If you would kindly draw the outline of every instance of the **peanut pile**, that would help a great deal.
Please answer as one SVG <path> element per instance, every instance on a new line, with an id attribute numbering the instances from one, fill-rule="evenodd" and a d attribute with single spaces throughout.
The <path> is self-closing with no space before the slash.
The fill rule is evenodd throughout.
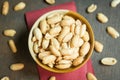
<path id="1" fill-rule="evenodd" d="M 34 52 L 42 63 L 50 67 L 51 68 L 56 67 L 58 69 L 66 69 L 71 67 L 72 66 L 77 66 L 83 62 L 85 57 L 89 51 L 90 47 L 90 41 L 89 43 L 90 38 L 89 37 L 89 33 L 88 33 L 86 24 L 82 23 L 81 20 L 77 19 L 74 19 L 72 16 L 60 14 L 61 13 L 55 13 L 46 17 L 45 19 L 41 20 L 38 27 L 34 28 L 33 32 L 33 36 L 32 36 L 31 40 L 33 43 L 33 50 Z"/>

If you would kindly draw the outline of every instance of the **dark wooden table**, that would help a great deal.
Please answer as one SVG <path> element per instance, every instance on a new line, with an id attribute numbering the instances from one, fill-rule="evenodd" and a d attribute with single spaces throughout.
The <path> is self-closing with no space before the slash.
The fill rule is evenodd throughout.
<path id="1" fill-rule="evenodd" d="M 6 16 L 4 16 L 0 14 L 0 78 L 2 78 L 4 76 L 9 76 L 10 78 L 10 80 L 39 80 L 39 76 L 36 68 L 36 64 L 33 60 L 29 53 L 27 39 L 28 41 L 28 35 L 29 33 L 26 27 L 26 24 L 24 14 L 25 12 L 33 10 L 42 9 L 42 8 L 52 6 L 47 4 L 42 0 L 9 0 L 10 5 L 9 14 Z M 120 31 L 120 5 L 119 5 L 115 8 L 110 7 L 110 2 L 113 0 L 75 0 L 76 5 L 78 13 L 82 14 L 85 18 L 86 17 L 92 26 L 92 27 L 94 31 L 96 41 L 97 40 L 104 44 L 104 48 L 102 53 L 98 53 L 95 51 L 93 52 L 92 59 L 93 65 L 95 72 L 95 74 L 98 79 L 99 80 L 120 80 L 120 38 L 114 39 L 110 36 L 107 34 L 106 29 L 107 26 L 113 26 L 119 33 Z M 112 66 L 105 66 L 100 63 L 100 60 L 105 57 L 115 57 L 118 61 L 116 65 Z M 16 62 L 21 62 L 25 64 L 25 68 L 23 70 L 14 72 L 9 69 L 9 66 L 13 63 L 18 63 Z M 108 23 L 104 24 L 101 23 L 97 21 L 96 16 L 97 12 L 101 12 L 108 16 L 109 20 Z M 3 30 L 8 29 L 10 28 L 14 29 L 18 32 L 17 33 L 14 38 L 9 37 L 5 37 L 3 34 Z M 13 11 L 13 7 L 20 1 L 22 1 L 26 2 L 27 5 L 25 9 L 17 12 Z M 8 45 L 8 40 L 9 40 L 12 39 L 15 41 L 18 51 L 16 54 L 13 54 Z M 86 13 L 86 8 L 93 3 L 97 4 L 98 8 L 97 9 L 94 13 L 90 14 Z M 53 5 L 55 5 L 71 1 L 73 0 L 56 0 L 56 3 Z M 0 0 L 0 11 L 1 13 L 2 4 L 5 0 Z"/>

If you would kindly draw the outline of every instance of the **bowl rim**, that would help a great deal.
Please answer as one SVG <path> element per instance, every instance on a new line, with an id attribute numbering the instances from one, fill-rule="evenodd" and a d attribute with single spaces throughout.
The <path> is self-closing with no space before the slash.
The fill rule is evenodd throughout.
<path id="1" fill-rule="evenodd" d="M 84 65 L 85 65 L 92 55 L 94 46 L 94 40 L 95 42 L 94 38 L 94 34 L 92 28 L 90 24 L 85 17 L 84 17 L 80 14 L 76 12 L 70 10 L 64 9 L 57 9 L 59 10 L 54 10 L 47 12 L 39 17 L 35 22 L 31 28 L 29 33 L 28 40 L 28 46 L 30 54 L 35 62 L 41 67 L 46 70 L 49 71 L 57 73 L 64 73 L 71 72 L 80 68 Z M 86 27 L 90 29 L 88 29 L 90 33 L 88 34 L 93 35 L 89 37 L 91 38 L 90 42 L 91 40 L 90 44 L 91 42 L 90 47 L 89 54 L 87 54 L 87 58 L 83 61 L 83 63 L 76 67 L 68 69 L 63 69 L 65 70 L 51 68 L 47 66 L 46 66 L 40 62 L 37 58 L 37 57 L 32 48 L 33 45 L 31 39 L 33 34 L 31 33 L 33 33 L 33 29 L 37 27 L 38 27 L 40 21 L 46 17 L 47 16 L 53 13 L 57 13 L 55 12 L 61 12 L 59 13 L 67 14 L 72 15 L 70 14 L 77 16 L 77 18 L 80 17 L 78 18 L 88 26 Z"/>

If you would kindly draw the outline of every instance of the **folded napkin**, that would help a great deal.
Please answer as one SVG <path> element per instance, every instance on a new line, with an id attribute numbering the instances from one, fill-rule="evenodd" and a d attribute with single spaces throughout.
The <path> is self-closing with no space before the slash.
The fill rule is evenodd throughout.
<path id="1" fill-rule="evenodd" d="M 93 73 L 94 75 L 94 71 L 92 66 L 91 59 L 86 63 L 86 64 L 79 69 L 75 71 L 67 73 L 62 74 L 50 72 L 44 69 L 37 65 L 39 76 L 40 80 L 49 80 L 47 79 L 51 76 L 56 76 L 57 80 L 87 80 L 86 77 L 86 73 L 89 72 Z M 28 26 L 29 31 L 30 29 L 36 20 L 42 15 L 49 11 L 59 9 L 66 9 L 74 11 L 76 11 L 76 7 L 74 1 L 70 2 L 69 2 L 62 4 L 54 6 L 50 6 L 50 7 L 34 11 L 32 11 L 25 13 L 26 21 L 26 22 Z"/>

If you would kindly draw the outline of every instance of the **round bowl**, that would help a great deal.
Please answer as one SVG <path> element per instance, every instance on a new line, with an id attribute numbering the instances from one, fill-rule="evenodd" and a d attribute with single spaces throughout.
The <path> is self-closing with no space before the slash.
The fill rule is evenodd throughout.
<path id="1" fill-rule="evenodd" d="M 94 44 L 94 35 L 91 25 L 89 23 L 84 17 L 77 13 L 69 10 L 65 10 L 59 9 L 61 10 L 55 10 L 48 12 L 40 17 L 38 19 L 34 24 L 31 29 L 29 34 L 28 43 L 29 50 L 31 55 L 34 60 L 38 65 L 46 70 L 57 73 L 64 73 L 71 72 L 80 68 L 85 64 L 87 63 L 87 62 L 90 58 L 93 52 Z M 46 17 L 47 16 L 51 14 L 54 14 L 52 13 L 57 13 L 66 14 L 71 16 L 75 18 L 76 20 L 76 18 L 81 20 L 82 22 L 82 23 L 86 24 L 87 30 L 89 34 L 90 38 L 89 43 L 90 41 L 90 49 L 85 58 L 83 62 L 79 65 L 75 67 L 71 67 L 67 69 L 62 69 L 64 70 L 59 69 L 52 67 L 54 68 L 51 68 L 45 65 L 38 59 L 36 54 L 34 53 L 33 48 L 33 43 L 31 39 L 33 35 L 33 29 L 37 27 L 38 27 L 40 21 Z"/>

